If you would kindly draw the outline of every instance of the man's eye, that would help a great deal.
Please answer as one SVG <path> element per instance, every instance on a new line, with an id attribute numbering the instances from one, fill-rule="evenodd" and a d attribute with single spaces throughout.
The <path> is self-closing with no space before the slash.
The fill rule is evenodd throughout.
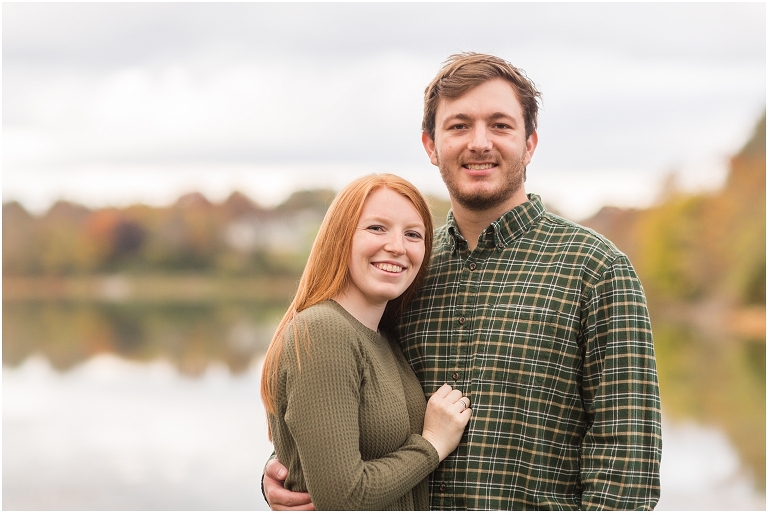
<path id="1" fill-rule="evenodd" d="M 456 125 L 451 125 L 449 128 L 449 130 L 457 130 L 466 129 L 468 125 L 464 124 L 454 124 Z"/>
<path id="2" fill-rule="evenodd" d="M 510 127 L 510 126 L 506 124 L 500 123 L 493 125 L 494 128 L 503 130 L 511 128 Z"/>

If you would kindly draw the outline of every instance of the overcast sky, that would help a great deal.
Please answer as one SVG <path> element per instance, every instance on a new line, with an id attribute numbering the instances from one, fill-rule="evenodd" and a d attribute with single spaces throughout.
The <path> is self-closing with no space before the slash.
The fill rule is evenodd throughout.
<path id="1" fill-rule="evenodd" d="M 728 156 L 740 149 L 766 106 L 766 5 L 762 3 L 484 3 L 226 3 L 4 3 L 2 7 L 3 135 L 3 201 L 16 200 L 39 213 L 60 197 L 99 207 L 132 203 L 169 204 L 182 193 L 199 190 L 217 202 L 237 188 L 265 205 L 277 204 L 296 188 L 326 186 L 338 189 L 355 177 L 372 172 L 393 172 L 408 178 L 425 191 L 447 196 L 437 170 L 430 164 L 419 141 L 423 90 L 448 55 L 462 51 L 492 52 L 523 68 L 543 93 L 538 149 L 528 170 L 527 191 L 541 194 L 546 204 L 577 220 L 607 204 L 647 206 L 657 194 L 662 177 L 675 170 L 686 188 L 715 187 L 723 178 Z"/>

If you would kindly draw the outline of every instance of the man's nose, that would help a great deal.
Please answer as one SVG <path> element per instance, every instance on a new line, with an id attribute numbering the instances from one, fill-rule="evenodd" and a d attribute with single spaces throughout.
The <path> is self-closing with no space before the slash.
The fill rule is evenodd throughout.
<path id="1" fill-rule="evenodd" d="M 487 128 L 484 126 L 474 127 L 472 133 L 472 137 L 468 146 L 469 151 L 482 152 L 489 151 L 492 147 L 492 145 Z"/>

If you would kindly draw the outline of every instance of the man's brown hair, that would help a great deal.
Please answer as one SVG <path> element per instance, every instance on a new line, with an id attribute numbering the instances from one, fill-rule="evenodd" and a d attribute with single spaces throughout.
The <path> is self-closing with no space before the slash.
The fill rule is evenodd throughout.
<path id="1" fill-rule="evenodd" d="M 522 107 L 524 116 L 526 139 L 536 130 L 540 93 L 534 84 L 523 71 L 505 60 L 495 56 L 471 52 L 453 54 L 445 61 L 442 68 L 425 90 L 422 129 L 433 141 L 435 137 L 436 113 L 438 104 L 441 98 L 456 99 L 469 90 L 495 78 L 502 78 L 511 84 Z"/>

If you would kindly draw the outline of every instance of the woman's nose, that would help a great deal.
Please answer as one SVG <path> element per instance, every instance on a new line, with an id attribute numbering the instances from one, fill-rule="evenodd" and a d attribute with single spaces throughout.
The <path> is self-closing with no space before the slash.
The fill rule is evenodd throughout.
<path id="1" fill-rule="evenodd" d="M 392 234 L 388 239 L 385 245 L 384 249 L 389 252 L 400 255 L 405 253 L 405 247 L 401 236 L 396 235 Z"/>

